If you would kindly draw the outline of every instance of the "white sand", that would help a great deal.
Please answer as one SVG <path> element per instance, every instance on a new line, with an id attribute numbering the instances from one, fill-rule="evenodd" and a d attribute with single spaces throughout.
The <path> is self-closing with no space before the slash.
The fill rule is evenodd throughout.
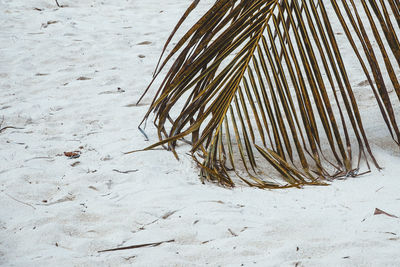
<path id="1" fill-rule="evenodd" d="M 190 148 L 183 146 L 180 151 L 181 161 L 177 162 L 171 153 L 161 150 L 126 155 L 122 152 L 144 147 L 158 139 L 150 121 L 147 130 L 151 142 L 146 142 L 137 128 L 151 100 L 150 93 L 141 106 L 133 106 L 149 81 L 164 42 L 190 0 L 157 0 L 96 1 L 58 0 L 69 7 L 57 8 L 52 0 L 1 0 L 0 5 L 0 116 L 4 116 L 3 126 L 19 127 L 24 129 L 7 129 L 0 133 L 0 266 L 203 266 L 359 266 L 400 266 L 400 219 L 382 215 L 373 216 L 375 207 L 400 217 L 400 150 L 389 138 L 383 124 L 367 123 L 375 155 L 385 170 L 344 181 L 337 181 L 327 187 L 308 187 L 301 189 L 266 191 L 246 187 L 229 190 L 208 184 L 202 185 L 198 178 L 198 173 L 186 151 Z M 171 240 L 176 241 L 153 247 L 103 253 L 96 251 L 123 246 Z M 204 11 L 213 0 L 202 0 L 191 21 Z M 80 159 L 67 159 L 62 152 L 81 150 Z M 366 109 L 376 102 L 367 99 L 363 104 Z M 375 114 L 369 113 L 366 121 L 375 122 Z M 139 170 L 124 174 L 116 171 Z"/>

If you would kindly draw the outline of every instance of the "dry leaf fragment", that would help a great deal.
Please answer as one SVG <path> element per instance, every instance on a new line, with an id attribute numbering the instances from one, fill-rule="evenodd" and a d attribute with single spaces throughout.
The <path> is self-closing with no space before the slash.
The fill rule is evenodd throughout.
<path id="1" fill-rule="evenodd" d="M 136 45 L 148 45 L 152 43 L 153 42 L 148 41 L 144 41 L 144 42 L 139 43 Z"/>
<path id="2" fill-rule="evenodd" d="M 82 76 L 76 79 L 79 80 L 91 80 L 91 78 L 86 77 Z"/>
<path id="3" fill-rule="evenodd" d="M 58 21 L 47 21 L 46 23 L 42 23 L 42 28 L 46 28 L 50 25 L 53 24 L 58 23 Z"/>
<path id="4" fill-rule="evenodd" d="M 357 84 L 359 86 L 365 86 L 369 85 L 369 81 L 367 80 L 365 80 Z"/>
<path id="5" fill-rule="evenodd" d="M 176 211 L 171 211 L 166 213 L 162 216 L 162 220 L 163 218 L 164 220 L 168 218 L 177 212 L 179 210 L 174 210 Z"/>
<path id="6" fill-rule="evenodd" d="M 92 186 L 90 186 L 87 188 L 97 191 L 99 191 L 96 187 Z"/>
<path id="7" fill-rule="evenodd" d="M 377 208 L 376 207 L 374 214 L 375 215 L 384 215 L 394 218 L 400 218 L 396 216 L 388 213 L 384 211 Z"/>
<path id="8" fill-rule="evenodd" d="M 75 151 L 73 152 L 64 152 L 64 154 L 66 157 L 73 158 L 78 158 L 80 157 L 80 153 Z"/>
<path id="9" fill-rule="evenodd" d="M 70 165 L 70 166 L 74 167 L 80 164 L 80 161 L 77 161 L 71 164 Z"/>
<path id="10" fill-rule="evenodd" d="M 214 202 L 220 204 L 224 204 L 226 203 L 220 200 L 216 201 L 218 200 L 213 200 L 209 202 Z"/>

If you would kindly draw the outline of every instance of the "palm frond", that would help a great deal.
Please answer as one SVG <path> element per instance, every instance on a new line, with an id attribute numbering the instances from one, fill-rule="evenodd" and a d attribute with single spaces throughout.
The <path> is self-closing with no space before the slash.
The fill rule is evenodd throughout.
<path id="1" fill-rule="evenodd" d="M 293 0 L 219 0 L 195 23 L 157 66 L 154 77 L 156 79 L 168 62 L 176 58 L 161 84 L 143 121 L 153 112 L 160 141 L 150 146 L 146 150 L 163 145 L 174 153 L 178 141 L 185 140 L 192 145 L 192 156 L 200 168 L 202 178 L 226 186 L 235 186 L 234 176 L 250 186 L 266 188 L 299 187 L 303 185 L 323 185 L 328 180 L 340 177 L 357 175 L 363 161 L 366 171 L 370 171 L 369 160 L 379 169 L 370 147 L 357 100 L 338 38 L 332 25 L 339 25 L 370 87 L 388 130 L 396 143 L 400 142 L 400 135 L 392 102 L 400 100 L 400 88 L 397 76 L 400 65 L 400 48 L 398 36 L 400 24 L 400 6 L 398 0 L 361 0 L 356 3 L 352 0 L 313 1 Z M 174 34 L 199 1 L 194 1 L 177 25 L 163 50 L 163 55 Z M 392 87 L 398 99 L 391 98 L 390 93 Z"/>

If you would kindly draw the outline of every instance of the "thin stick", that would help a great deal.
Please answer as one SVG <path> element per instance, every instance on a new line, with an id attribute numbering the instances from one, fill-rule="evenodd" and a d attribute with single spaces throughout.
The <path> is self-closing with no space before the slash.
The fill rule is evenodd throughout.
<path id="1" fill-rule="evenodd" d="M 113 171 L 123 174 L 129 174 L 127 173 L 137 172 L 138 170 L 138 169 L 123 171 L 121 171 L 117 169 L 113 169 Z"/>
<path id="2" fill-rule="evenodd" d="M 6 130 L 7 129 L 24 129 L 22 128 L 11 126 L 7 126 L 5 127 L 4 127 L 0 129 L 0 133 Z"/>
<path id="3" fill-rule="evenodd" d="M 1 126 L 3 125 L 4 121 L 4 116 L 3 116 L 1 121 L 0 124 L 0 133 L 1 133 L 7 129 L 23 129 L 25 128 L 21 128 L 12 126 L 6 126 L 2 128 Z"/>
<path id="4" fill-rule="evenodd" d="M 144 247 L 155 247 L 165 243 L 171 243 L 176 241 L 173 239 L 171 240 L 165 241 L 153 243 L 143 244 L 135 245 L 124 247 L 110 249 L 98 251 L 98 253 L 107 252 L 117 251 L 122 250 L 134 249 Z"/>
<path id="5" fill-rule="evenodd" d="M 62 6 L 59 5 L 58 0 L 55 0 L 55 1 L 57 5 L 57 6 L 61 8 Z"/>
<path id="6" fill-rule="evenodd" d="M 5 194 L 12 199 L 22 204 L 29 206 L 34 209 L 36 210 L 36 208 L 30 204 L 28 203 L 26 203 L 15 198 L 7 193 L 4 192 L 4 194 Z"/>

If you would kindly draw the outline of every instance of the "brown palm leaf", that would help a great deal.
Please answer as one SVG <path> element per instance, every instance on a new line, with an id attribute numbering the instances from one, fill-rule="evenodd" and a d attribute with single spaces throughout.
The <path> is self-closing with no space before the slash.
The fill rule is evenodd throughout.
<path id="1" fill-rule="evenodd" d="M 154 76 L 155 80 L 168 62 L 175 59 L 161 84 L 142 123 L 154 112 L 160 141 L 144 149 L 149 150 L 159 146 L 165 146 L 177 156 L 175 149 L 178 141 L 185 140 L 191 144 L 193 158 L 201 169 L 201 178 L 228 186 L 234 186 L 236 180 L 241 180 L 249 185 L 264 188 L 298 187 L 311 184 L 315 185 L 326 184 L 326 180 L 359 174 L 361 164 L 369 172 L 368 159 L 379 169 L 370 147 L 351 80 L 337 35 L 332 25 L 340 25 L 342 37 L 353 50 L 352 56 L 356 59 L 371 89 L 367 93 L 373 95 L 389 131 L 395 142 L 399 144 L 400 134 L 392 104 L 400 99 L 400 88 L 397 76 L 400 65 L 400 47 L 398 37 L 400 25 L 400 0 L 337 0 L 327 1 L 317 0 L 218 0 L 197 23 L 192 26 L 158 65 Z M 174 30 L 164 48 L 163 55 L 171 40 L 188 15 L 199 4 L 196 0 L 188 9 Z M 397 98 L 390 97 L 393 87 Z"/>

